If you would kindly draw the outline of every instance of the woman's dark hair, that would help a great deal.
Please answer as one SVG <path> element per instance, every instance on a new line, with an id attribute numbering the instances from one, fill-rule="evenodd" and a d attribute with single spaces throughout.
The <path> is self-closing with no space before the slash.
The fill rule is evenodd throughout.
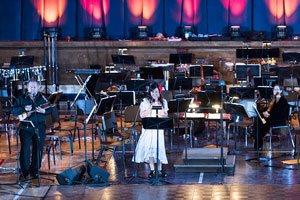
<path id="1" fill-rule="evenodd" d="M 154 100 L 151 95 L 151 92 L 155 90 L 157 87 L 159 90 L 159 84 L 155 82 L 154 82 L 150 84 L 148 93 L 147 98 L 149 99 L 151 103 L 155 101 Z M 161 93 L 161 92 L 160 90 L 160 95 L 158 99 L 162 105 L 163 106 L 164 106 L 163 103 L 163 99 Z"/>

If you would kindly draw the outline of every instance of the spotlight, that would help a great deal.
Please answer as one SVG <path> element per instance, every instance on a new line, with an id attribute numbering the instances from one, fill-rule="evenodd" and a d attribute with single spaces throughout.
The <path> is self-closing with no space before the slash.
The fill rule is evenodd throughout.
<path id="1" fill-rule="evenodd" d="M 276 35 L 277 39 L 283 39 L 287 38 L 287 26 L 285 25 L 280 25 L 276 26 Z"/>
<path id="2" fill-rule="evenodd" d="M 106 31 L 105 27 L 91 27 L 90 29 L 89 27 L 88 35 L 89 39 L 95 39 L 93 40 L 101 39 L 105 39 L 106 37 Z"/>
<path id="3" fill-rule="evenodd" d="M 187 39 L 190 37 L 194 34 L 194 30 L 193 26 L 191 26 L 187 25 L 189 26 L 184 26 L 182 29 L 182 34 L 186 40 Z"/>
<path id="4" fill-rule="evenodd" d="M 136 39 L 147 39 L 149 36 L 149 28 L 146 26 L 138 26 L 136 32 Z"/>
<path id="5" fill-rule="evenodd" d="M 241 35 L 240 26 L 230 26 L 229 31 L 231 39 L 232 38 L 236 38 L 241 37 Z"/>
<path id="6" fill-rule="evenodd" d="M 59 31 L 57 27 L 44 27 L 43 30 L 44 36 L 45 34 L 50 36 L 51 37 L 58 37 L 59 33 Z"/>

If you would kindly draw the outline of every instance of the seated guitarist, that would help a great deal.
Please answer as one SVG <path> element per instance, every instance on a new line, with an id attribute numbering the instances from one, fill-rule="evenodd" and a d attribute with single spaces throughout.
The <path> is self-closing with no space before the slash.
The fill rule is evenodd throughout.
<path id="1" fill-rule="evenodd" d="M 275 85 L 273 89 L 273 97 L 271 101 L 268 106 L 262 107 L 258 106 L 258 110 L 261 115 L 262 118 L 265 119 L 265 122 L 261 122 L 263 121 L 258 119 L 258 124 L 254 122 L 254 132 L 258 131 L 258 137 L 256 140 L 256 133 L 254 136 L 255 141 L 254 146 L 255 150 L 256 149 L 262 150 L 263 144 L 263 137 L 269 132 L 270 128 L 270 127 L 287 125 L 287 122 L 289 114 L 289 107 L 288 103 L 286 99 L 282 94 L 282 89 L 278 86 L 280 85 Z"/>
<path id="2" fill-rule="evenodd" d="M 45 107 L 49 101 L 45 98 L 42 94 L 38 92 L 40 86 L 38 82 L 34 80 L 30 80 L 27 85 L 27 92 L 19 97 L 14 104 L 12 110 L 13 114 L 17 116 L 25 115 L 25 119 L 20 119 L 21 123 L 20 122 L 19 133 L 21 143 L 20 162 L 21 169 L 22 175 L 20 178 L 27 179 L 29 175 L 33 178 L 38 178 L 38 171 L 41 165 L 41 158 L 42 152 L 45 136 L 45 116 L 51 113 L 51 109 L 46 109 Z M 31 121 L 35 127 L 32 127 L 28 121 Z M 32 144 L 32 152 L 30 152 L 30 147 Z"/>

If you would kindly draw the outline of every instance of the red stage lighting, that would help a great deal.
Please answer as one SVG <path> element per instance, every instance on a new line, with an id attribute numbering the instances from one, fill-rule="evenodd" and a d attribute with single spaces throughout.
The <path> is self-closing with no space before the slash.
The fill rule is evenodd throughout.
<path id="1" fill-rule="evenodd" d="M 67 0 L 45 0 L 41 1 L 32 1 L 39 15 L 41 16 L 45 23 L 45 25 L 49 26 L 56 25 L 55 23 L 57 22 L 58 18 L 62 17 L 66 8 Z"/>

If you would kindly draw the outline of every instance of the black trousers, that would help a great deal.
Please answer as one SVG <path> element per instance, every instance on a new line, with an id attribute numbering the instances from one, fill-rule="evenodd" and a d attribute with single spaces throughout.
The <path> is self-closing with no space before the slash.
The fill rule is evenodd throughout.
<path id="1" fill-rule="evenodd" d="M 21 143 L 20 160 L 20 164 L 22 173 L 25 177 L 30 174 L 32 175 L 36 175 L 41 165 L 42 156 L 45 137 L 45 125 L 43 124 L 38 124 L 36 129 L 31 127 L 21 126 L 19 130 L 19 134 Z"/>
<path id="2" fill-rule="evenodd" d="M 267 122 L 266 124 L 263 124 L 260 119 L 257 118 L 255 121 L 253 126 L 254 130 L 254 136 L 253 134 L 254 140 L 254 149 L 258 148 L 262 148 L 263 146 L 263 140 L 264 136 L 268 133 L 270 129 L 270 125 L 268 121 Z"/>

